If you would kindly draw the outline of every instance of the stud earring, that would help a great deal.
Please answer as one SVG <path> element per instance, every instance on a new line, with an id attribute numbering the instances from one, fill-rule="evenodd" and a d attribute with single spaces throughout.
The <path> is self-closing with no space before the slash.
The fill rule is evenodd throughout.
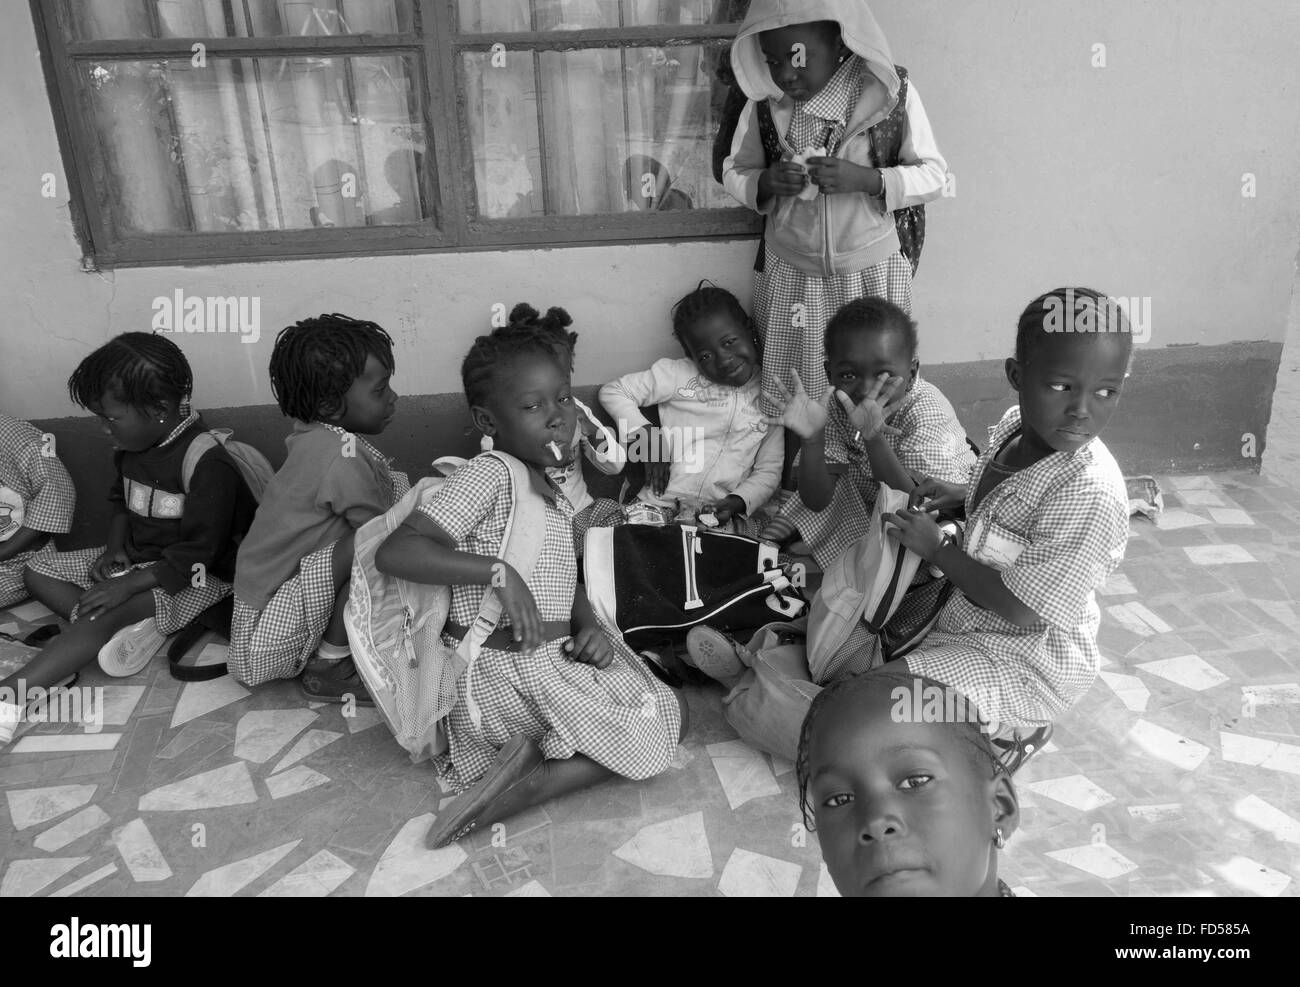
<path id="1" fill-rule="evenodd" d="M 1000 850 L 1004 848 L 1006 844 L 1006 840 L 1002 829 L 998 827 L 995 831 L 995 836 L 993 842 L 996 849 Z"/>
<path id="2" fill-rule="evenodd" d="M 481 436 L 480 443 L 480 450 L 484 452 L 493 450 L 494 446 L 494 441 L 492 436 L 485 434 Z"/>
<path id="3" fill-rule="evenodd" d="M 159 424 L 164 424 L 165 422 L 165 417 L 160 417 L 158 420 Z"/>

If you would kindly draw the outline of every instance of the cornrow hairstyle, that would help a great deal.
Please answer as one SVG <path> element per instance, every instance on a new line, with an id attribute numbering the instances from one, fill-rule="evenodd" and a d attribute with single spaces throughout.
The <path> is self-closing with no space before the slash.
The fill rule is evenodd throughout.
<path id="1" fill-rule="evenodd" d="M 690 355 L 685 339 L 685 331 L 698 319 L 719 313 L 728 314 L 741 326 L 749 332 L 760 357 L 762 353 L 761 343 L 752 320 L 734 294 L 718 286 L 708 279 L 702 279 L 694 290 L 677 301 L 671 309 L 672 327 L 673 334 L 685 353 Z"/>
<path id="2" fill-rule="evenodd" d="M 507 326 L 495 328 L 490 334 L 477 336 L 462 364 L 462 382 L 469 407 L 484 406 L 490 398 L 499 371 L 511 366 L 524 356 L 539 356 L 552 360 L 563 373 L 571 373 L 573 350 L 578 333 L 566 331 L 573 320 L 563 308 L 550 307 L 544 317 L 524 302 L 512 308 Z"/>
<path id="3" fill-rule="evenodd" d="M 1132 332 L 1127 315 L 1116 301 L 1091 288 L 1077 287 L 1059 287 L 1038 296 L 1025 309 L 1018 320 L 1015 347 L 1015 360 L 1024 367 L 1046 338 L 1056 335 L 1072 335 L 1081 300 L 1091 306 L 1090 322 L 1094 334 L 1119 334 L 1127 339 L 1131 355 Z"/>
<path id="4" fill-rule="evenodd" d="M 68 392 L 75 404 L 88 409 L 109 393 L 124 404 L 143 410 L 171 403 L 182 407 L 192 394 L 193 378 L 189 363 L 178 346 L 164 336 L 142 332 L 129 332 L 115 337 L 83 359 L 68 379 Z"/>
<path id="5" fill-rule="evenodd" d="M 843 336 L 855 332 L 881 332 L 896 331 L 903 334 L 907 348 L 909 360 L 916 357 L 918 348 L 917 324 L 909 315 L 896 305 L 886 299 L 877 297 L 862 297 L 851 301 L 840 308 L 827 323 L 824 335 L 824 351 L 829 355 L 835 343 Z"/>
<path id="6" fill-rule="evenodd" d="M 799 795 L 799 805 L 805 829 L 815 832 L 815 813 L 807 798 L 811 774 L 809 760 L 812 735 L 818 715 L 839 696 L 851 702 L 855 694 L 876 689 L 893 689 L 901 686 L 909 690 L 920 688 L 937 688 L 946 692 L 957 693 L 952 687 L 925 676 L 910 672 L 882 669 L 840 679 L 823 689 L 814 699 L 802 724 L 797 750 L 796 773 Z M 959 717 L 955 722 L 944 722 L 949 728 L 960 731 L 962 739 L 969 745 L 967 752 L 974 769 L 986 772 L 987 777 L 995 778 L 1007 770 L 994 752 L 991 742 L 982 725 L 973 718 L 963 719 Z M 973 705 L 962 697 L 964 705 L 973 709 Z"/>
<path id="7" fill-rule="evenodd" d="M 346 394 L 355 380 L 363 374 L 368 356 L 374 356 L 390 374 L 395 369 L 391 336 L 375 323 L 335 313 L 303 320 L 281 330 L 275 341 L 269 367 L 272 391 L 283 414 L 303 422 L 311 422 L 343 405 Z"/>

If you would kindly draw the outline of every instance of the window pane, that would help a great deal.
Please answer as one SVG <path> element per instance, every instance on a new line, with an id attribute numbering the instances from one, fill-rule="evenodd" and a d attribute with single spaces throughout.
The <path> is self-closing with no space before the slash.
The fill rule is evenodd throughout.
<path id="1" fill-rule="evenodd" d="M 209 59 L 205 68 L 194 68 L 189 60 L 86 62 L 79 65 L 84 110 L 100 146 L 94 174 L 101 204 L 119 235 L 155 232 L 223 232 L 416 223 L 433 215 L 422 191 L 426 144 L 414 59 L 402 56 Z"/>
<path id="2" fill-rule="evenodd" d="M 718 47 L 677 46 L 669 48 L 592 49 L 558 52 L 508 52 L 504 65 L 492 66 L 492 53 L 465 53 L 462 57 L 480 217 L 497 219 L 547 215 L 568 215 L 729 207 L 735 204 L 712 178 L 711 151 L 716 130 L 711 69 Z"/>
<path id="3" fill-rule="evenodd" d="M 471 33 L 569 30 L 634 26 L 737 23 L 743 19 L 750 0 L 458 0 L 461 31 Z"/>
<path id="4" fill-rule="evenodd" d="M 64 0 L 74 39 L 83 41 L 140 38 L 315 36 L 402 33 L 413 31 L 413 0 Z"/>

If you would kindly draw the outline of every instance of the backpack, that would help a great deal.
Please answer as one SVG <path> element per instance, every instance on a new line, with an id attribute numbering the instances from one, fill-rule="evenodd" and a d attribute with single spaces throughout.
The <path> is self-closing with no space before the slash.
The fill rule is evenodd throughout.
<path id="1" fill-rule="evenodd" d="M 382 574 L 374 566 L 375 553 L 388 536 L 447 481 L 445 475 L 422 479 L 393 508 L 356 529 L 350 594 L 343 617 L 355 666 L 393 734 L 416 764 L 448 750 L 444 722 L 456 701 L 458 681 L 467 674 L 466 703 L 472 721 L 481 722 L 481 714 L 473 696 L 473 670 L 480 648 L 501 619 L 502 603 L 492 588 L 487 588 L 471 630 L 457 647 L 445 646 L 441 636 L 450 611 L 451 587 L 416 583 Z M 537 562 L 545 536 L 544 501 L 532 488 L 525 465 L 510 455 L 494 451 L 481 454 L 495 457 L 509 468 L 513 503 L 503 539 L 502 559 L 522 574 L 529 574 Z M 455 468 L 457 460 L 440 460 L 434 465 Z"/>
<path id="2" fill-rule="evenodd" d="M 908 93 L 908 74 L 905 67 L 896 65 L 900 86 L 896 105 L 887 117 L 868 129 L 878 168 L 890 168 L 898 165 L 906 119 L 906 100 Z M 893 214 L 901 251 L 910 263 L 914 275 L 918 267 L 925 236 L 925 209 L 923 204 L 896 210 Z M 767 100 L 760 100 L 756 108 L 760 134 L 768 167 L 781 158 L 783 151 Z M 755 272 L 763 272 L 765 265 L 765 240 L 761 239 L 754 267 Z"/>
<path id="3" fill-rule="evenodd" d="M 182 465 L 182 483 L 184 492 L 189 494 L 192 477 L 198 463 L 205 454 L 218 445 L 224 448 L 233 461 L 248 487 L 255 501 L 260 502 L 266 488 L 275 472 L 270 463 L 262 453 L 249 444 L 234 440 L 232 430 L 228 428 L 214 428 L 201 433 L 194 438 L 185 454 Z"/>

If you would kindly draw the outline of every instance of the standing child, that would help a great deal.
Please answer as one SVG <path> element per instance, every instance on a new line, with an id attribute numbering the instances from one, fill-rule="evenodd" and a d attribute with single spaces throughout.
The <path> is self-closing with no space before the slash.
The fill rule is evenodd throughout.
<path id="1" fill-rule="evenodd" d="M 1114 303 L 1091 289 L 1061 288 L 1033 300 L 1019 318 L 1014 357 L 1006 360 L 1006 374 L 1019 399 L 996 427 L 967 487 L 928 478 L 912 491 L 910 510 L 885 516 L 902 543 L 944 572 L 956 589 L 925 641 L 904 659 L 909 671 L 939 680 L 959 690 L 1016 735 L 996 738 L 1017 747 L 1026 731 L 1041 731 L 1090 689 L 1100 665 L 1096 639 L 1100 618 L 1094 592 L 1123 559 L 1128 533 L 1128 499 L 1121 471 L 1099 436 L 1116 410 L 1133 348 L 1127 317 Z M 964 504 L 968 520 L 963 547 L 946 540 L 929 513 Z"/>
<path id="2" fill-rule="evenodd" d="M 487 586 L 495 587 L 503 608 L 502 621 L 457 683 L 457 700 L 445 722 L 449 748 L 437 763 L 462 795 L 440 814 L 426 840 L 435 848 L 536 804 L 618 775 L 641 780 L 667 769 L 685 725 L 685 706 L 619 639 L 599 623 L 583 590 L 578 587 L 572 535 L 572 506 L 545 474 L 546 468 L 571 462 L 576 413 L 565 359 L 557 353 L 549 333 L 527 322 L 501 328 L 477 339 L 461 367 L 465 391 L 476 426 L 494 441 L 495 451 L 517 458 L 528 468 L 533 494 L 544 499 L 545 539 L 533 571 L 522 574 L 500 560 L 513 501 L 511 471 L 496 455 L 480 455 L 456 471 L 379 549 L 375 562 L 381 572 L 413 582 L 452 586 L 451 607 L 443 642 L 454 649 L 477 617 Z M 476 704 L 469 703 L 471 680 Z"/>
<path id="3" fill-rule="evenodd" d="M 998 854 L 1019 824 L 1019 806 L 1014 784 L 993 751 L 976 708 L 949 687 L 915 674 L 884 669 L 838 681 L 817 694 L 802 725 L 795 771 L 805 826 L 815 830 L 830 877 L 842 897 L 1014 897 L 997 873 Z M 944 715 L 918 715 L 938 709 Z"/>
<path id="4" fill-rule="evenodd" d="M 912 265 L 901 252 L 894 212 L 941 196 L 946 178 L 946 164 L 937 147 L 921 99 L 904 71 L 895 66 L 886 40 L 864 0 L 754 0 L 730 52 L 735 78 L 750 100 L 741 114 L 725 166 L 724 185 L 733 198 L 766 217 L 764 241 L 755 279 L 754 312 L 764 347 L 764 392 L 797 370 L 814 401 L 824 394 L 822 339 L 827 320 L 846 302 L 864 296 L 884 297 L 910 313 Z M 900 139 L 897 162 L 888 160 L 887 130 Z M 794 445 L 788 438 L 787 464 L 793 459 Z"/>
<path id="5" fill-rule="evenodd" d="M 777 385 L 788 402 L 779 421 L 802 440 L 799 474 L 799 496 L 762 534 L 776 541 L 797 529 L 812 556 L 823 569 L 832 565 L 842 550 L 865 534 L 880 482 L 907 493 L 915 484 L 912 472 L 952 482 L 966 482 L 976 461 L 951 404 L 935 386 L 919 377 L 916 323 L 898 307 L 881 298 L 864 298 L 846 304 L 828 323 L 825 336 L 825 375 L 832 387 L 819 404 L 808 396 L 798 373 L 792 370 L 793 394 L 778 380 Z"/>
<path id="6" fill-rule="evenodd" d="M 20 678 L 29 687 L 62 684 L 97 656 L 102 669 L 112 676 L 131 676 L 144 668 L 165 640 L 231 594 L 238 540 L 248 528 L 257 505 L 236 464 L 219 444 L 202 455 L 187 483 L 182 470 L 189 446 L 207 427 L 188 404 L 193 382 L 190 366 L 178 346 L 163 336 L 134 332 L 116 337 L 82 361 L 69 380 L 70 397 L 102 419 L 104 431 L 114 443 L 116 474 L 108 497 L 114 509 L 106 546 L 75 551 L 44 553 L 29 561 L 25 577 L 30 594 L 73 625 L 47 645 L 39 656 L 0 685 L 16 689 Z M 0 743 L 10 740 L 21 710 L 0 710 Z"/>
<path id="7" fill-rule="evenodd" d="M 675 520 L 679 509 L 710 512 L 722 527 L 764 505 L 779 488 L 783 431 L 764 422 L 759 406 L 760 388 L 759 353 L 750 320 L 734 294 L 702 281 L 699 287 L 676 303 L 672 311 L 673 331 L 687 358 L 662 358 L 647 371 L 626 375 L 600 389 L 599 398 L 634 451 L 639 449 L 646 461 L 647 481 L 637 496 L 661 522 Z M 640 408 L 658 404 L 662 430 L 656 435 Z M 744 533 L 751 526 L 733 525 Z"/>
<path id="8" fill-rule="evenodd" d="M 27 597 L 23 574 L 24 568 L 31 559 L 51 545 L 51 535 L 70 531 L 75 507 L 75 491 L 69 475 L 60 460 L 46 446 L 45 437 L 33 426 L 0 413 L 0 607 L 7 607 Z"/>
<path id="9" fill-rule="evenodd" d="M 396 414 L 397 396 L 390 385 L 394 369 L 391 337 L 377 324 L 336 314 L 304 320 L 282 330 L 275 341 L 269 371 L 273 391 L 283 414 L 296 420 L 286 444 L 288 456 L 267 487 L 248 537 L 240 549 L 235 584 L 229 668 L 235 677 L 249 685 L 301 675 L 301 689 L 310 699 L 339 702 L 350 696 L 359 704 L 372 704 L 352 661 L 342 617 L 350 582 L 355 529 L 389 509 L 409 488 L 409 483 L 363 436 L 381 434 Z"/>

